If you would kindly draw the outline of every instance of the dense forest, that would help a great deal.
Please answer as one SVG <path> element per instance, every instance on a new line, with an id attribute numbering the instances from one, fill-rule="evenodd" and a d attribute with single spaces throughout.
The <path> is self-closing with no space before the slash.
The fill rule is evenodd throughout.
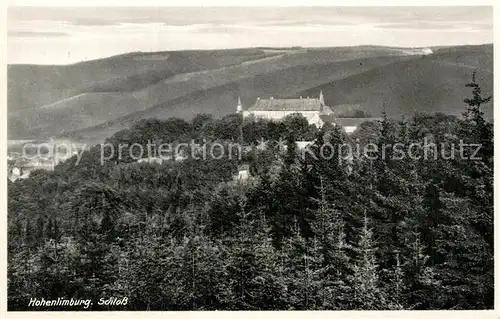
<path id="1" fill-rule="evenodd" d="M 253 148 L 239 158 L 170 160 L 161 164 L 138 163 L 129 157 L 114 158 L 101 165 L 99 145 L 86 150 L 77 166 L 75 156 L 57 166 L 54 171 L 34 171 L 28 179 L 8 183 L 8 310 L 80 310 L 73 308 L 27 308 L 30 298 L 90 298 L 129 297 L 127 306 L 98 306 L 95 301 L 90 310 L 310 310 L 363 309 L 492 309 L 494 300 L 493 215 L 493 125 L 484 119 L 481 109 L 491 98 L 484 98 L 474 78 L 465 89 L 472 90 L 471 98 L 465 99 L 463 118 L 439 114 L 418 114 L 410 119 L 391 120 L 385 116 L 382 121 L 365 123 L 349 137 L 338 127 L 327 125 L 318 130 L 299 116 L 290 116 L 279 122 L 240 118 L 237 114 L 222 118 L 200 115 L 189 122 L 180 119 L 142 120 L 129 129 L 117 133 L 105 142 L 114 144 L 158 142 L 179 143 L 192 140 L 211 142 L 242 142 L 246 145 L 256 145 L 259 140 L 287 139 L 287 150 Z M 423 139 L 432 140 L 442 150 L 458 156 L 438 156 L 423 159 L 355 156 L 346 161 L 318 156 L 322 144 L 340 145 L 350 143 L 385 145 L 422 143 Z M 232 178 L 240 164 L 249 164 L 251 176 L 248 180 L 236 181 Z M 293 141 L 314 140 L 309 156 L 300 156 Z M 458 149 L 460 141 L 466 144 L 482 144 L 476 160 L 471 158 L 474 148 Z"/>

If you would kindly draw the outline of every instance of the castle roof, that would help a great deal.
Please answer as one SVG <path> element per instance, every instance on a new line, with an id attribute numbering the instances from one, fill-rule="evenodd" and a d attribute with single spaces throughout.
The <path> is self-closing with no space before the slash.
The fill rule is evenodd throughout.
<path id="1" fill-rule="evenodd" d="M 250 111 L 295 111 L 299 112 L 304 111 L 321 111 L 323 103 L 321 103 L 320 99 L 312 98 L 302 98 L 300 99 L 258 99 L 254 105 L 247 110 Z"/>

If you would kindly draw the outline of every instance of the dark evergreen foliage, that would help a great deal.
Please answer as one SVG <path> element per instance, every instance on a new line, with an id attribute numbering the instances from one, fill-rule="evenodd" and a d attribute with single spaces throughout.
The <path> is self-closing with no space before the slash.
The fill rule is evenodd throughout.
<path id="1" fill-rule="evenodd" d="M 98 146 L 86 151 L 78 166 L 73 158 L 57 166 L 54 172 L 36 171 L 27 179 L 8 184 L 8 306 L 10 310 L 26 310 L 30 298 L 75 298 L 128 297 L 130 301 L 125 307 L 93 307 L 97 310 L 213 310 L 438 309 L 492 309 L 493 302 L 493 127 L 482 115 L 481 106 L 492 98 L 482 96 L 474 77 L 467 86 L 473 89 L 463 120 L 441 114 L 418 114 L 413 118 L 395 122 L 386 117 L 379 123 L 366 123 L 353 135 L 347 136 L 337 127 L 326 125 L 320 130 L 310 127 L 305 119 L 294 115 L 278 123 L 232 116 L 219 119 L 200 114 L 190 123 L 178 119 L 141 121 L 129 130 L 119 132 L 109 139 L 109 143 L 185 142 L 190 140 L 236 142 L 257 145 L 261 139 L 288 139 L 286 151 L 272 147 L 245 153 L 243 158 L 171 161 L 159 165 L 136 163 L 128 156 L 101 164 Z M 401 143 L 401 149 L 407 152 L 411 143 L 421 143 L 424 137 L 435 143 L 437 152 L 444 150 L 455 157 L 396 158 L 397 150 L 388 147 L 385 158 L 350 157 L 336 146 L 374 143 L 380 147 Z M 457 146 L 459 142 L 482 145 L 476 160 L 460 158 Z M 241 163 L 249 164 L 253 178 L 246 182 L 236 182 L 231 179 Z M 294 141 L 314 140 L 310 153 L 299 157 Z M 329 151 L 321 148 L 327 142 L 333 146 Z M 427 151 L 420 149 L 414 155 L 422 155 Z M 474 149 L 468 149 L 464 155 L 472 155 Z"/>

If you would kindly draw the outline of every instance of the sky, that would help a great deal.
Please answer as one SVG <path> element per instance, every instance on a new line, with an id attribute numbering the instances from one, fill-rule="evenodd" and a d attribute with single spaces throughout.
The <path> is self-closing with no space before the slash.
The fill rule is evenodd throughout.
<path id="1" fill-rule="evenodd" d="M 141 7 L 89 7 L 70 8 L 56 7 L 9 7 L 7 17 L 7 60 L 9 64 L 19 63 L 40 64 L 68 64 L 136 51 L 144 52 L 174 50 L 235 48 L 263 46 L 282 47 L 298 46 L 309 47 L 324 47 L 366 45 L 413 47 L 493 43 L 493 7 L 284 7 Z"/>

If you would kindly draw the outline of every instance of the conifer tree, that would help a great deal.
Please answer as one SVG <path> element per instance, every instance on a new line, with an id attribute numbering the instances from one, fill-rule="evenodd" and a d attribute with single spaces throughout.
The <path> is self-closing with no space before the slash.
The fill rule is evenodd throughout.
<path id="1" fill-rule="evenodd" d="M 387 305 L 384 294 L 379 285 L 379 281 L 378 266 L 375 255 L 376 247 L 372 238 L 373 234 L 368 223 L 368 217 L 365 215 L 363 227 L 359 235 L 359 240 L 357 244 L 353 249 L 356 254 L 356 258 L 353 265 L 353 273 L 351 277 L 351 282 L 353 286 L 354 294 L 353 299 L 356 309 L 372 310 L 377 309 L 384 309 Z"/>
<path id="2" fill-rule="evenodd" d="M 301 233 L 300 228 L 297 223 L 292 230 L 292 236 L 288 237 L 283 244 L 282 248 L 287 257 L 287 268 L 285 269 L 289 298 L 289 308 L 295 310 L 318 309 L 322 309 L 322 288 L 321 281 L 325 278 L 320 278 L 321 270 L 323 264 L 323 260 L 320 247 L 318 241 L 313 238 L 309 239 L 305 238 Z"/>
<path id="3" fill-rule="evenodd" d="M 478 154 L 487 164 L 492 165 L 493 147 L 493 125 L 485 120 L 483 111 L 481 107 L 491 101 L 492 96 L 483 97 L 481 87 L 476 81 L 476 71 L 474 71 L 472 75 L 472 80 L 465 86 L 472 88 L 472 98 L 465 98 L 464 101 L 467 105 L 467 109 L 464 113 L 466 123 L 471 126 L 472 140 L 482 146 Z"/>
<path id="4" fill-rule="evenodd" d="M 332 204 L 326 200 L 326 190 L 321 176 L 320 179 L 319 199 L 312 198 L 318 208 L 314 211 L 315 219 L 312 226 L 315 235 L 314 240 L 317 253 L 321 256 L 322 263 L 317 271 L 320 275 L 321 279 L 321 306 L 325 309 L 341 309 L 346 306 L 349 301 L 349 290 L 345 278 L 349 270 L 349 258 L 347 254 L 348 245 L 347 245 L 345 232 L 344 228 L 345 224 L 340 212 L 334 208 Z"/>

